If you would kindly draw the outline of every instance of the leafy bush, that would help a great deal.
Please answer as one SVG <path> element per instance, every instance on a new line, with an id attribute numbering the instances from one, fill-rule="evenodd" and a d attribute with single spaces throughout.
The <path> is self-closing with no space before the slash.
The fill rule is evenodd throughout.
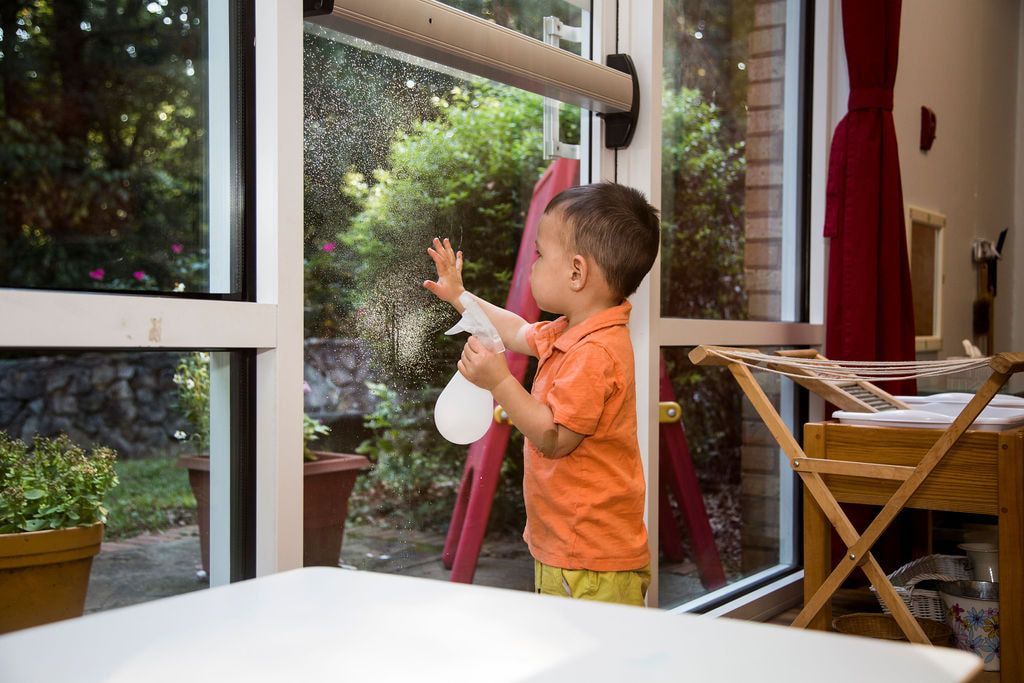
<path id="1" fill-rule="evenodd" d="M 376 408 L 366 418 L 366 426 L 376 431 L 375 438 L 365 441 L 357 451 L 367 456 L 374 465 L 372 476 L 359 478 L 350 509 L 354 517 L 363 521 L 397 523 L 423 529 L 443 529 L 449 520 L 465 457 L 465 448 L 437 438 L 435 430 L 423 427 L 432 424 L 433 405 L 439 392 L 437 388 L 424 389 L 404 398 L 384 384 L 370 382 L 369 387 L 376 400 Z M 507 450 L 510 455 L 504 462 L 501 489 L 491 516 L 492 524 L 497 527 L 517 527 L 521 525 L 524 513 L 521 494 L 521 459 L 513 455 L 522 450 L 522 436 L 517 433 L 511 439 Z"/>
<path id="2" fill-rule="evenodd" d="M 176 368 L 173 381 L 177 388 L 177 408 L 192 427 L 194 431 L 190 434 L 179 432 L 174 435 L 183 440 L 187 438 L 195 443 L 197 449 L 202 452 L 208 452 L 209 448 L 210 418 L 209 400 L 210 390 L 209 367 L 210 358 L 208 353 L 194 352 L 182 356 Z"/>
<path id="3" fill-rule="evenodd" d="M 372 475 L 359 478 L 352 506 L 353 516 L 369 521 L 377 521 L 384 518 L 414 525 L 419 528 L 439 527 L 447 520 L 460 475 L 465 449 L 436 438 L 424 425 L 432 424 L 432 408 L 438 392 L 433 389 L 423 390 L 401 399 L 394 390 L 381 383 L 368 383 L 377 406 L 366 418 L 365 425 L 375 431 L 374 437 L 364 442 L 356 451 L 367 456 L 374 465 Z"/>
<path id="4" fill-rule="evenodd" d="M 723 113 L 696 90 L 683 88 L 676 91 L 666 87 L 663 94 L 662 245 L 662 316 L 740 320 L 747 318 L 746 295 L 743 280 L 744 258 L 744 183 L 746 166 L 743 140 L 731 144 L 722 122 Z M 729 481 L 738 481 L 740 436 L 735 417 L 741 409 L 740 396 L 730 375 L 712 368 L 694 368 L 682 350 L 666 349 L 666 365 L 678 398 L 683 407 L 689 447 L 704 485 L 710 489 Z"/>
<path id="5" fill-rule="evenodd" d="M 351 335 L 354 307 L 354 273 L 358 266 L 358 255 L 339 246 L 338 237 L 362 206 L 340 191 L 349 172 L 370 175 L 386 158 L 396 134 L 407 127 L 407 121 L 437 116 L 431 97 L 448 91 L 456 81 L 450 75 L 307 33 L 304 37 L 304 207 L 305 269 L 304 336 L 327 338 Z"/>
<path id="6" fill-rule="evenodd" d="M 747 317 L 745 288 L 743 282 L 744 254 L 744 183 L 746 166 L 743 140 L 731 144 L 722 128 L 721 113 L 715 104 L 705 101 L 698 90 L 683 88 L 677 91 L 666 89 L 663 93 L 662 236 L 662 314 L 667 316 L 740 320 Z"/>
<path id="7" fill-rule="evenodd" d="M 204 453 L 209 451 L 210 385 L 209 369 L 210 355 L 204 352 L 193 352 L 183 356 L 179 362 L 173 380 L 178 389 L 177 407 L 193 428 L 192 435 L 179 432 L 174 435 L 181 440 L 189 439 L 195 442 L 198 449 Z M 317 460 L 309 447 L 310 443 L 330 433 L 330 428 L 304 413 L 303 424 L 303 452 L 305 461 Z"/>
<path id="8" fill-rule="evenodd" d="M 371 386 L 380 404 L 366 421 L 376 434 L 359 449 L 378 464 L 371 476 L 363 479 L 367 493 L 376 485 L 391 509 L 377 511 L 409 517 L 409 524 L 432 527 L 448 519 L 467 451 L 444 440 L 433 427 L 432 408 L 437 396 L 454 371 L 464 339 L 440 335 L 458 317 L 452 309 L 421 289 L 420 282 L 434 275 L 425 249 L 434 235 L 447 235 L 466 255 L 463 277 L 469 290 L 500 305 L 507 297 L 532 189 L 547 164 L 542 158 L 541 97 L 488 82 L 475 82 L 435 97 L 436 118 L 420 121 L 393 140 L 386 169 L 377 169 L 369 179 L 354 171 L 347 176 L 345 194 L 362 207 L 340 239 L 357 257 L 355 324 L 359 336 L 368 342 L 381 384 Z M 522 458 L 512 455 L 507 459 L 494 510 L 496 524 L 522 524 Z M 578 125 L 567 119 L 562 125 L 568 136 L 578 136 Z M 513 455 L 523 442 L 517 433 L 507 451 Z"/>
<path id="9" fill-rule="evenodd" d="M 119 483 L 114 467 L 116 453 L 109 448 L 96 446 L 88 453 L 63 434 L 53 438 L 35 437 L 30 448 L 24 441 L 10 439 L 5 432 L 0 432 L 0 533 L 14 533 L 83 526 L 106 521 L 107 511 L 103 504 L 104 495 Z"/>
<path id="10" fill-rule="evenodd" d="M 467 288 L 487 300 L 503 303 L 507 295 L 532 189 L 547 163 L 542 160 L 541 98 L 529 93 L 484 82 L 466 88 L 456 87 L 434 102 L 438 117 L 414 123 L 409 131 L 398 135 L 391 146 L 386 169 L 377 169 L 370 180 L 356 172 L 348 174 L 344 192 L 362 207 L 340 239 L 357 255 L 356 286 L 356 324 L 359 336 L 369 342 L 379 369 L 397 386 L 441 386 L 450 375 L 463 341 L 437 335 L 457 317 L 448 305 L 435 299 L 419 285 L 434 274 L 425 250 L 434 236 L 447 236 L 467 255 L 463 275 Z M 425 363 L 423 347 L 430 346 L 434 361 Z"/>

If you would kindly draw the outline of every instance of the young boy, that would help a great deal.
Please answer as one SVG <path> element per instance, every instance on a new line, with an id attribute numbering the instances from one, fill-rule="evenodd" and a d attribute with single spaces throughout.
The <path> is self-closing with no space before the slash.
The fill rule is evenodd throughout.
<path id="1" fill-rule="evenodd" d="M 539 593 L 643 606 L 650 577 L 647 535 L 643 519 L 645 487 L 638 445 L 633 355 L 627 324 L 631 307 L 625 299 L 635 291 L 654 262 L 661 239 L 657 212 L 640 192 L 621 185 L 606 183 L 571 188 L 554 197 L 538 225 L 537 256 L 530 275 L 531 290 L 540 309 L 563 316 L 554 321 L 529 324 L 515 314 L 477 298 L 508 349 L 540 359 L 531 394 L 510 374 L 503 354 L 492 354 L 471 336 L 457 367 L 473 383 L 490 391 L 525 437 L 524 490 L 527 518 L 524 537 L 535 560 L 535 589 Z M 439 280 L 423 282 L 424 287 L 462 312 L 462 253 L 436 238 L 428 252 L 436 266 Z"/>

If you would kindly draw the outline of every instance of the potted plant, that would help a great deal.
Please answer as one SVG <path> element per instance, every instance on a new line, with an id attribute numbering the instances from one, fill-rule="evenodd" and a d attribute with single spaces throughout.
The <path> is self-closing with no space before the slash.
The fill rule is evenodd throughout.
<path id="1" fill-rule="evenodd" d="M 311 450 L 310 443 L 329 433 L 329 427 L 304 414 L 303 432 L 304 476 L 304 566 L 338 566 L 349 499 L 359 472 L 369 467 L 369 460 L 365 456 Z M 197 511 L 203 572 L 209 573 L 209 465 L 208 450 L 209 428 L 209 355 L 204 353 L 192 353 L 183 357 L 177 367 L 174 381 L 178 388 L 178 407 L 194 430 L 192 434 L 176 433 L 179 439 L 192 439 L 200 453 L 179 458 L 178 465 L 188 469 L 190 484 L 197 502 Z"/>
<path id="2" fill-rule="evenodd" d="M 82 615 L 93 557 L 99 552 L 107 513 L 102 503 L 106 493 L 119 483 L 113 466 L 117 455 L 109 448 L 97 446 L 87 453 L 63 434 L 53 438 L 35 437 L 31 446 L 0 431 L 0 633 Z"/>

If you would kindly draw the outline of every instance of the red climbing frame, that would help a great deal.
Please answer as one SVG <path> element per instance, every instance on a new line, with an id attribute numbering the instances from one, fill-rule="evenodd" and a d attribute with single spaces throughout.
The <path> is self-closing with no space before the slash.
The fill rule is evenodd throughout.
<path id="1" fill-rule="evenodd" d="M 493 423 L 484 437 L 470 446 L 442 556 L 443 565 L 451 570 L 450 581 L 472 583 L 511 429 L 510 425 Z M 678 502 L 697 556 L 696 561 L 703 585 L 710 589 L 724 584 L 725 580 L 680 422 L 661 425 L 661 502 L 659 509 L 662 547 L 670 559 L 682 560 L 683 554 L 680 532 L 673 517 L 667 495 L 669 491 Z M 540 311 L 530 292 L 529 275 L 535 255 L 534 243 L 540 218 L 551 199 L 563 190 L 579 184 L 579 161 L 558 158 L 547 169 L 535 186 L 522 237 L 509 294 L 505 307 L 530 322 L 537 321 Z M 513 376 L 520 382 L 524 381 L 528 358 L 520 354 L 507 352 L 508 365 Z M 662 361 L 661 400 L 675 400 Z"/>
<path id="2" fill-rule="evenodd" d="M 667 559 L 677 562 L 682 560 L 684 556 L 681 540 L 681 532 L 671 511 L 669 493 L 675 498 L 680 509 L 682 519 L 691 541 L 699 574 L 704 587 L 710 590 L 723 586 L 726 582 L 722 565 L 709 522 L 698 480 L 686 440 L 682 419 L 673 423 L 661 423 L 659 429 L 659 469 L 661 486 L 659 512 L 659 537 L 662 549 Z M 660 361 L 660 378 L 659 401 L 676 401 L 663 355 Z"/>

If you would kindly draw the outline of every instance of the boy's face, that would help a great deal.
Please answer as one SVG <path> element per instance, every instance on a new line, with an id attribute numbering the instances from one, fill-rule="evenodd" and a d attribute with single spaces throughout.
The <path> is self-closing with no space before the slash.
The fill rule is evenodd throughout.
<path id="1" fill-rule="evenodd" d="M 570 287 L 572 271 L 572 256 L 567 248 L 569 226 L 565 223 L 561 211 L 557 209 L 542 216 L 538 228 L 538 236 L 536 242 L 537 257 L 532 267 L 530 278 L 531 290 L 535 300 L 540 308 L 545 311 L 558 314 L 565 313 L 565 305 L 572 293 Z"/>

